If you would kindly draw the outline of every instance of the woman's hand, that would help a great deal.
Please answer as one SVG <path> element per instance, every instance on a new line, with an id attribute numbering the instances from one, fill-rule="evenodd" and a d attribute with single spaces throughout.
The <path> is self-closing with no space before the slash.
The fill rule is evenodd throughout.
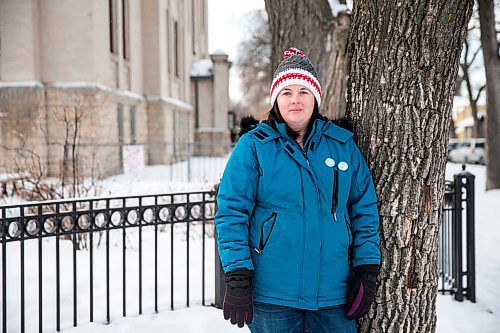
<path id="1" fill-rule="evenodd" d="M 231 324 L 236 325 L 241 328 L 245 324 L 251 324 L 253 317 L 253 304 L 252 271 L 247 269 L 236 269 L 236 270 L 226 273 L 225 278 L 226 288 L 223 305 L 223 309 L 224 317 L 226 320 L 230 319 Z"/>
<path id="2" fill-rule="evenodd" d="M 354 319 L 358 319 L 368 313 L 370 307 L 375 298 L 376 288 L 376 283 L 380 268 L 378 265 L 362 265 L 354 267 L 353 271 L 354 271 L 349 287 L 346 299 L 346 304 L 348 309 L 347 316 L 350 320 Z"/>

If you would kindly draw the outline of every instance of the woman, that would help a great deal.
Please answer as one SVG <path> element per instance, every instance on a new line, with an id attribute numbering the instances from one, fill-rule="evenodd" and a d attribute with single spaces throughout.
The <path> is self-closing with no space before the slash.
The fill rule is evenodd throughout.
<path id="1" fill-rule="evenodd" d="M 240 327 L 247 323 L 252 332 L 356 332 L 355 320 L 367 313 L 374 298 L 380 261 L 377 200 L 369 170 L 349 131 L 335 125 L 319 114 L 322 94 L 316 70 L 302 51 L 292 48 L 285 52 L 284 59 L 276 69 L 270 91 L 271 109 L 268 120 L 259 124 L 240 138 L 228 162 L 222 178 L 217 199 L 218 209 L 215 219 L 220 257 L 225 272 L 226 292 L 224 302 L 224 317 Z"/>

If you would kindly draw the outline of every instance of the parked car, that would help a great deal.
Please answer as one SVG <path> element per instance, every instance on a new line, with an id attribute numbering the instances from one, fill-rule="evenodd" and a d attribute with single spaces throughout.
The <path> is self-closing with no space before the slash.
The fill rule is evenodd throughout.
<path id="1" fill-rule="evenodd" d="M 448 148 L 448 160 L 457 163 L 474 163 L 485 164 L 485 139 L 479 138 L 475 139 L 455 140 L 452 143 L 451 139 Z"/>
<path id="2" fill-rule="evenodd" d="M 474 163 L 485 164 L 485 139 L 475 139 L 470 145 L 466 160 L 469 163 Z"/>
<path id="3" fill-rule="evenodd" d="M 465 147 L 469 146 L 470 142 L 470 139 L 449 139 L 447 154 L 448 152 L 448 159 L 449 161 L 450 152 L 458 148 Z"/>

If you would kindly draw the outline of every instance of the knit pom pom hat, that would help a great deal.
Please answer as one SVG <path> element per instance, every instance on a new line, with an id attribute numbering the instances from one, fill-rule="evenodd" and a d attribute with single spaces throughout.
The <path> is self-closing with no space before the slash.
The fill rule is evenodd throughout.
<path id="1" fill-rule="evenodd" d="M 318 77 L 317 71 L 309 60 L 302 51 L 293 47 L 283 53 L 283 61 L 278 66 L 274 74 L 270 92 L 270 101 L 273 106 L 280 91 L 287 86 L 296 84 L 304 86 L 311 90 L 316 100 L 319 108 L 321 102 L 322 92 Z"/>

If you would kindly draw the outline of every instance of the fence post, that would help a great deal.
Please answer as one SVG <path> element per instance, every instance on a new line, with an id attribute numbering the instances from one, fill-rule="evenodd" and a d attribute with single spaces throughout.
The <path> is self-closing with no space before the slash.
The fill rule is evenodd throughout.
<path id="1" fill-rule="evenodd" d="M 456 285 L 455 301 L 463 301 L 463 288 L 462 267 L 463 261 L 462 232 L 462 189 L 463 187 L 462 178 L 459 174 L 454 175 L 455 201 L 454 205 L 456 211 L 454 215 L 452 227 L 452 267 L 453 272 L 452 277 Z"/>
<path id="2" fill-rule="evenodd" d="M 217 243 L 218 235 L 216 229 L 214 225 L 215 249 L 215 297 L 214 306 L 217 308 L 222 309 L 225 291 L 224 273 L 222 266 L 219 255 Z M 219 186 L 219 184 L 215 184 L 215 198 L 217 198 Z M 218 208 L 217 206 L 217 202 L 215 199 L 215 214 Z"/>
<path id="3" fill-rule="evenodd" d="M 471 301 L 475 303 L 476 302 L 475 283 L 475 176 L 463 168 L 463 171 L 458 174 L 461 184 L 465 188 L 466 198 L 465 209 L 466 207 L 466 257 L 467 269 L 465 274 L 467 278 L 466 291 L 466 297 Z"/>
<path id="4" fill-rule="evenodd" d="M 475 176 L 465 170 L 465 165 L 462 165 L 462 171 L 453 176 L 454 180 L 445 182 L 445 193 L 443 211 L 440 234 L 440 248 L 438 256 L 442 287 L 439 291 L 451 293 L 457 301 L 463 301 L 465 297 L 475 304 L 476 300 L 475 258 Z M 444 284 L 448 284 L 450 288 L 446 289 Z M 451 212 L 451 222 L 449 219 Z"/>

